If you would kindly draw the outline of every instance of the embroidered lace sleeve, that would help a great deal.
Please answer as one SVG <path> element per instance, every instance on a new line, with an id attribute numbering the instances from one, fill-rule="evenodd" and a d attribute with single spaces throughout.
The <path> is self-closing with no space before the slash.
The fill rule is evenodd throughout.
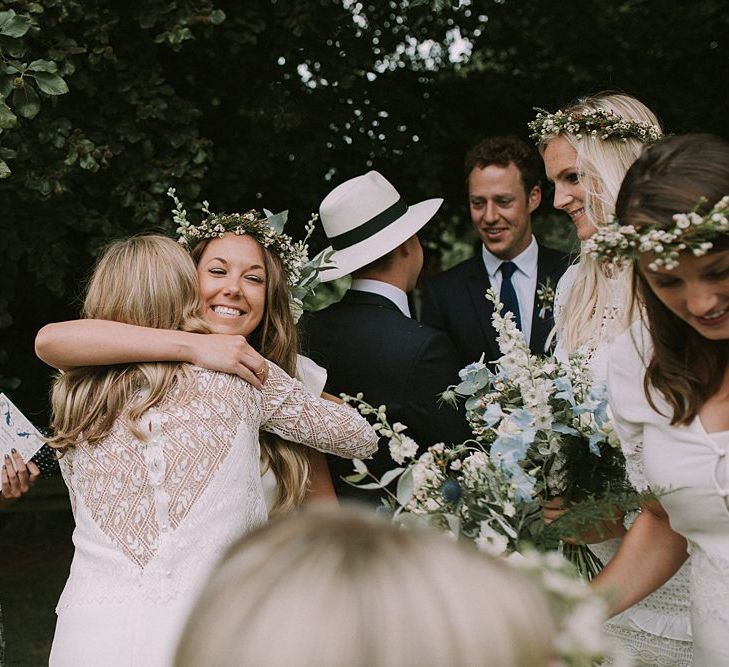
<path id="1" fill-rule="evenodd" d="M 649 488 L 643 457 L 643 427 L 647 417 L 647 411 L 651 410 L 644 393 L 643 380 L 645 365 L 643 359 L 636 346 L 647 339 L 648 333 L 639 321 L 616 340 L 610 349 L 607 377 L 609 402 L 616 430 L 620 438 L 621 446 L 626 459 L 626 468 L 629 480 L 636 490 L 643 491 Z"/>
<path id="2" fill-rule="evenodd" d="M 269 362 L 269 375 L 262 393 L 262 429 L 273 432 L 287 440 L 304 444 L 319 450 L 347 458 L 366 458 L 377 450 L 378 436 L 365 419 L 350 406 L 331 402 L 314 396 L 297 380 L 290 377 L 275 365 Z"/>

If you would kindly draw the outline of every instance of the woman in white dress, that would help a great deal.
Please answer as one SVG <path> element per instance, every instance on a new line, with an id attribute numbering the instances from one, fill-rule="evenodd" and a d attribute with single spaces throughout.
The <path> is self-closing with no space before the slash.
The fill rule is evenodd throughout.
<path id="1" fill-rule="evenodd" d="M 306 357 L 298 354 L 298 338 L 293 320 L 288 311 L 289 289 L 283 276 L 266 284 L 265 300 L 274 305 L 265 311 L 260 324 L 252 329 L 246 318 L 215 312 L 215 308 L 207 308 L 202 316 L 215 335 L 203 335 L 190 332 L 145 328 L 118 322 L 85 319 L 49 324 L 42 328 L 36 339 L 36 355 L 54 368 L 66 370 L 77 367 L 155 361 L 183 362 L 214 370 L 236 374 L 261 390 L 262 382 L 255 372 L 264 366 L 264 356 L 300 380 L 314 394 L 321 395 L 326 381 L 326 371 Z M 304 502 L 332 501 L 336 498 L 325 457 L 322 453 L 282 440 L 272 434 L 261 434 L 263 483 L 267 506 L 271 516 L 294 509 Z M 239 279 L 210 258 L 220 254 L 221 241 L 215 239 L 210 253 L 211 240 L 192 237 L 191 242 L 193 259 L 198 269 L 199 285 L 217 299 L 220 295 L 229 304 L 237 299 L 243 301 L 261 291 L 250 278 L 237 285 Z M 243 240 L 232 235 L 224 243 L 235 249 Z M 233 216 L 223 216 L 222 220 L 231 220 Z M 218 295 L 223 290 L 231 293 Z M 329 400 L 340 400 L 328 395 Z"/>
<path id="2" fill-rule="evenodd" d="M 54 435 L 49 444 L 62 450 L 61 470 L 69 490 L 76 526 L 73 537 L 75 549 L 70 575 L 58 605 L 58 621 L 50 661 L 51 665 L 169 665 L 181 625 L 205 576 L 234 538 L 267 520 L 260 470 L 259 429 L 342 456 L 363 457 L 377 449 L 377 435 L 353 409 L 314 396 L 273 362 L 264 361 L 256 373 L 267 378 L 260 390 L 234 375 L 178 363 L 156 362 L 70 369 L 55 380 L 52 397 Z M 271 283 L 286 283 L 283 261 L 246 228 L 244 235 L 228 232 L 210 241 L 201 260 L 212 272 L 198 293 L 198 275 L 188 253 L 172 240 L 157 236 L 138 237 L 112 245 L 97 265 L 84 305 L 84 314 L 91 318 L 120 321 L 131 325 L 205 332 L 216 318 L 228 318 L 253 332 L 268 317 L 288 317 L 287 312 L 270 313 L 281 304 L 266 298 Z"/>
<path id="3" fill-rule="evenodd" d="M 580 241 L 586 241 L 612 215 L 622 179 L 645 145 L 661 136 L 661 130 L 655 115 L 637 99 L 621 94 L 602 94 L 585 98 L 555 114 L 540 114 L 531 126 L 544 160 L 547 176 L 555 186 L 554 207 L 570 214 Z M 632 272 L 630 268 L 607 271 L 585 253 L 583 248 L 576 264 L 569 268 L 557 285 L 554 310 L 557 357 L 566 363 L 570 354 L 579 353 L 587 359 L 596 389 L 604 389 L 606 383 L 608 350 L 614 339 L 630 325 L 632 313 L 630 291 Z M 691 664 L 691 639 L 689 618 L 688 573 L 686 568 L 669 583 L 645 601 L 606 624 L 607 631 L 620 639 L 631 656 L 638 664 L 683 667 Z M 590 537 L 592 551 L 605 563 L 613 556 L 625 531 L 622 521 Z M 545 508 L 545 518 L 552 518 L 559 513 L 558 504 Z"/>
<path id="4" fill-rule="evenodd" d="M 729 664 L 729 442 L 729 197 L 729 143 L 706 134 L 668 138 L 647 149 L 626 175 L 615 207 L 620 226 L 595 234 L 592 254 L 600 260 L 631 259 L 636 267 L 635 296 L 645 314 L 645 325 L 639 321 L 617 340 L 611 351 L 608 373 L 609 399 L 626 456 L 630 478 L 637 490 L 654 489 L 660 500 L 646 506 L 632 525 L 614 558 L 595 581 L 601 586 L 616 589 L 615 611 L 624 610 L 658 587 L 674 573 L 691 553 L 691 614 L 694 642 L 694 664 L 703 667 Z"/>

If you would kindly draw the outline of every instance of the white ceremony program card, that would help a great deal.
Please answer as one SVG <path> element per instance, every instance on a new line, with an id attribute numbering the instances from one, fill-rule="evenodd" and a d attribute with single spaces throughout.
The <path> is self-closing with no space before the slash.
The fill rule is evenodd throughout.
<path id="1" fill-rule="evenodd" d="M 42 436 L 31 423 L 10 400 L 4 393 L 0 393 L 0 460 L 6 454 L 10 455 L 14 447 L 27 463 L 43 444 Z"/>

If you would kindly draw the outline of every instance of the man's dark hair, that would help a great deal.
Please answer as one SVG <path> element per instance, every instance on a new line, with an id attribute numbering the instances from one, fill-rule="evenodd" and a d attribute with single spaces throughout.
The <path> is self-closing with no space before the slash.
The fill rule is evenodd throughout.
<path id="1" fill-rule="evenodd" d="M 542 174 L 542 164 L 537 151 L 515 135 L 489 137 L 482 140 L 468 151 L 465 158 L 465 176 L 467 180 L 471 172 L 475 167 L 482 168 L 492 165 L 506 167 L 513 162 L 520 172 L 527 197 L 535 185 L 540 185 Z"/>
<path id="2" fill-rule="evenodd" d="M 368 273 L 373 270 L 382 270 L 389 269 L 395 261 L 397 247 L 384 255 L 376 259 L 364 266 L 351 273 L 352 277 L 357 278 Z"/>

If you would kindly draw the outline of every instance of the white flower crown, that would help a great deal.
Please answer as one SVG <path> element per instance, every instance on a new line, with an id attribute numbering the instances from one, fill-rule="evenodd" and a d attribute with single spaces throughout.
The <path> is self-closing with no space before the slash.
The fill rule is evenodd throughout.
<path id="1" fill-rule="evenodd" d="M 612 218 L 585 242 L 583 247 L 590 257 L 601 262 L 623 263 L 637 260 L 640 254 L 647 252 L 653 253 L 655 259 L 648 265 L 652 271 L 661 268 L 672 270 L 678 265 L 680 252 L 689 251 L 695 256 L 705 255 L 713 246 L 713 240 L 716 236 L 729 234 L 729 194 L 718 201 L 707 215 L 701 216 L 697 211 L 707 200 L 703 197 L 690 213 L 676 213 L 673 217 L 674 225 L 667 229 L 649 226 L 643 232 L 630 225 L 620 225 Z"/>
<path id="2" fill-rule="evenodd" d="M 661 138 L 663 133 L 659 127 L 646 121 L 627 120 L 612 110 L 596 109 L 588 109 L 584 111 L 566 113 L 561 109 L 552 114 L 543 109 L 535 108 L 538 113 L 535 119 L 527 124 L 532 131 L 530 137 L 539 145 L 546 139 L 563 132 L 567 132 L 574 135 L 579 139 L 588 136 L 598 137 L 604 140 L 615 138 L 625 141 L 629 138 L 633 138 L 644 143 L 654 142 Z"/>
<path id="3" fill-rule="evenodd" d="M 330 265 L 329 258 L 330 254 L 323 251 L 310 261 L 308 251 L 308 240 L 313 232 L 318 215 L 313 213 L 305 227 L 306 235 L 302 241 L 295 241 L 283 231 L 288 217 L 288 211 L 264 215 L 253 209 L 243 213 L 211 213 L 207 200 L 202 202 L 202 211 L 205 217 L 199 224 L 195 225 L 188 220 L 186 210 L 177 196 L 174 188 L 170 188 L 167 193 L 174 201 L 175 206 L 172 210 L 172 217 L 179 235 L 178 242 L 192 250 L 196 244 L 204 240 L 221 237 L 227 232 L 237 235 L 249 235 L 281 259 L 291 293 L 291 310 L 296 322 L 303 312 L 303 300 L 319 283 L 319 273 Z"/>

